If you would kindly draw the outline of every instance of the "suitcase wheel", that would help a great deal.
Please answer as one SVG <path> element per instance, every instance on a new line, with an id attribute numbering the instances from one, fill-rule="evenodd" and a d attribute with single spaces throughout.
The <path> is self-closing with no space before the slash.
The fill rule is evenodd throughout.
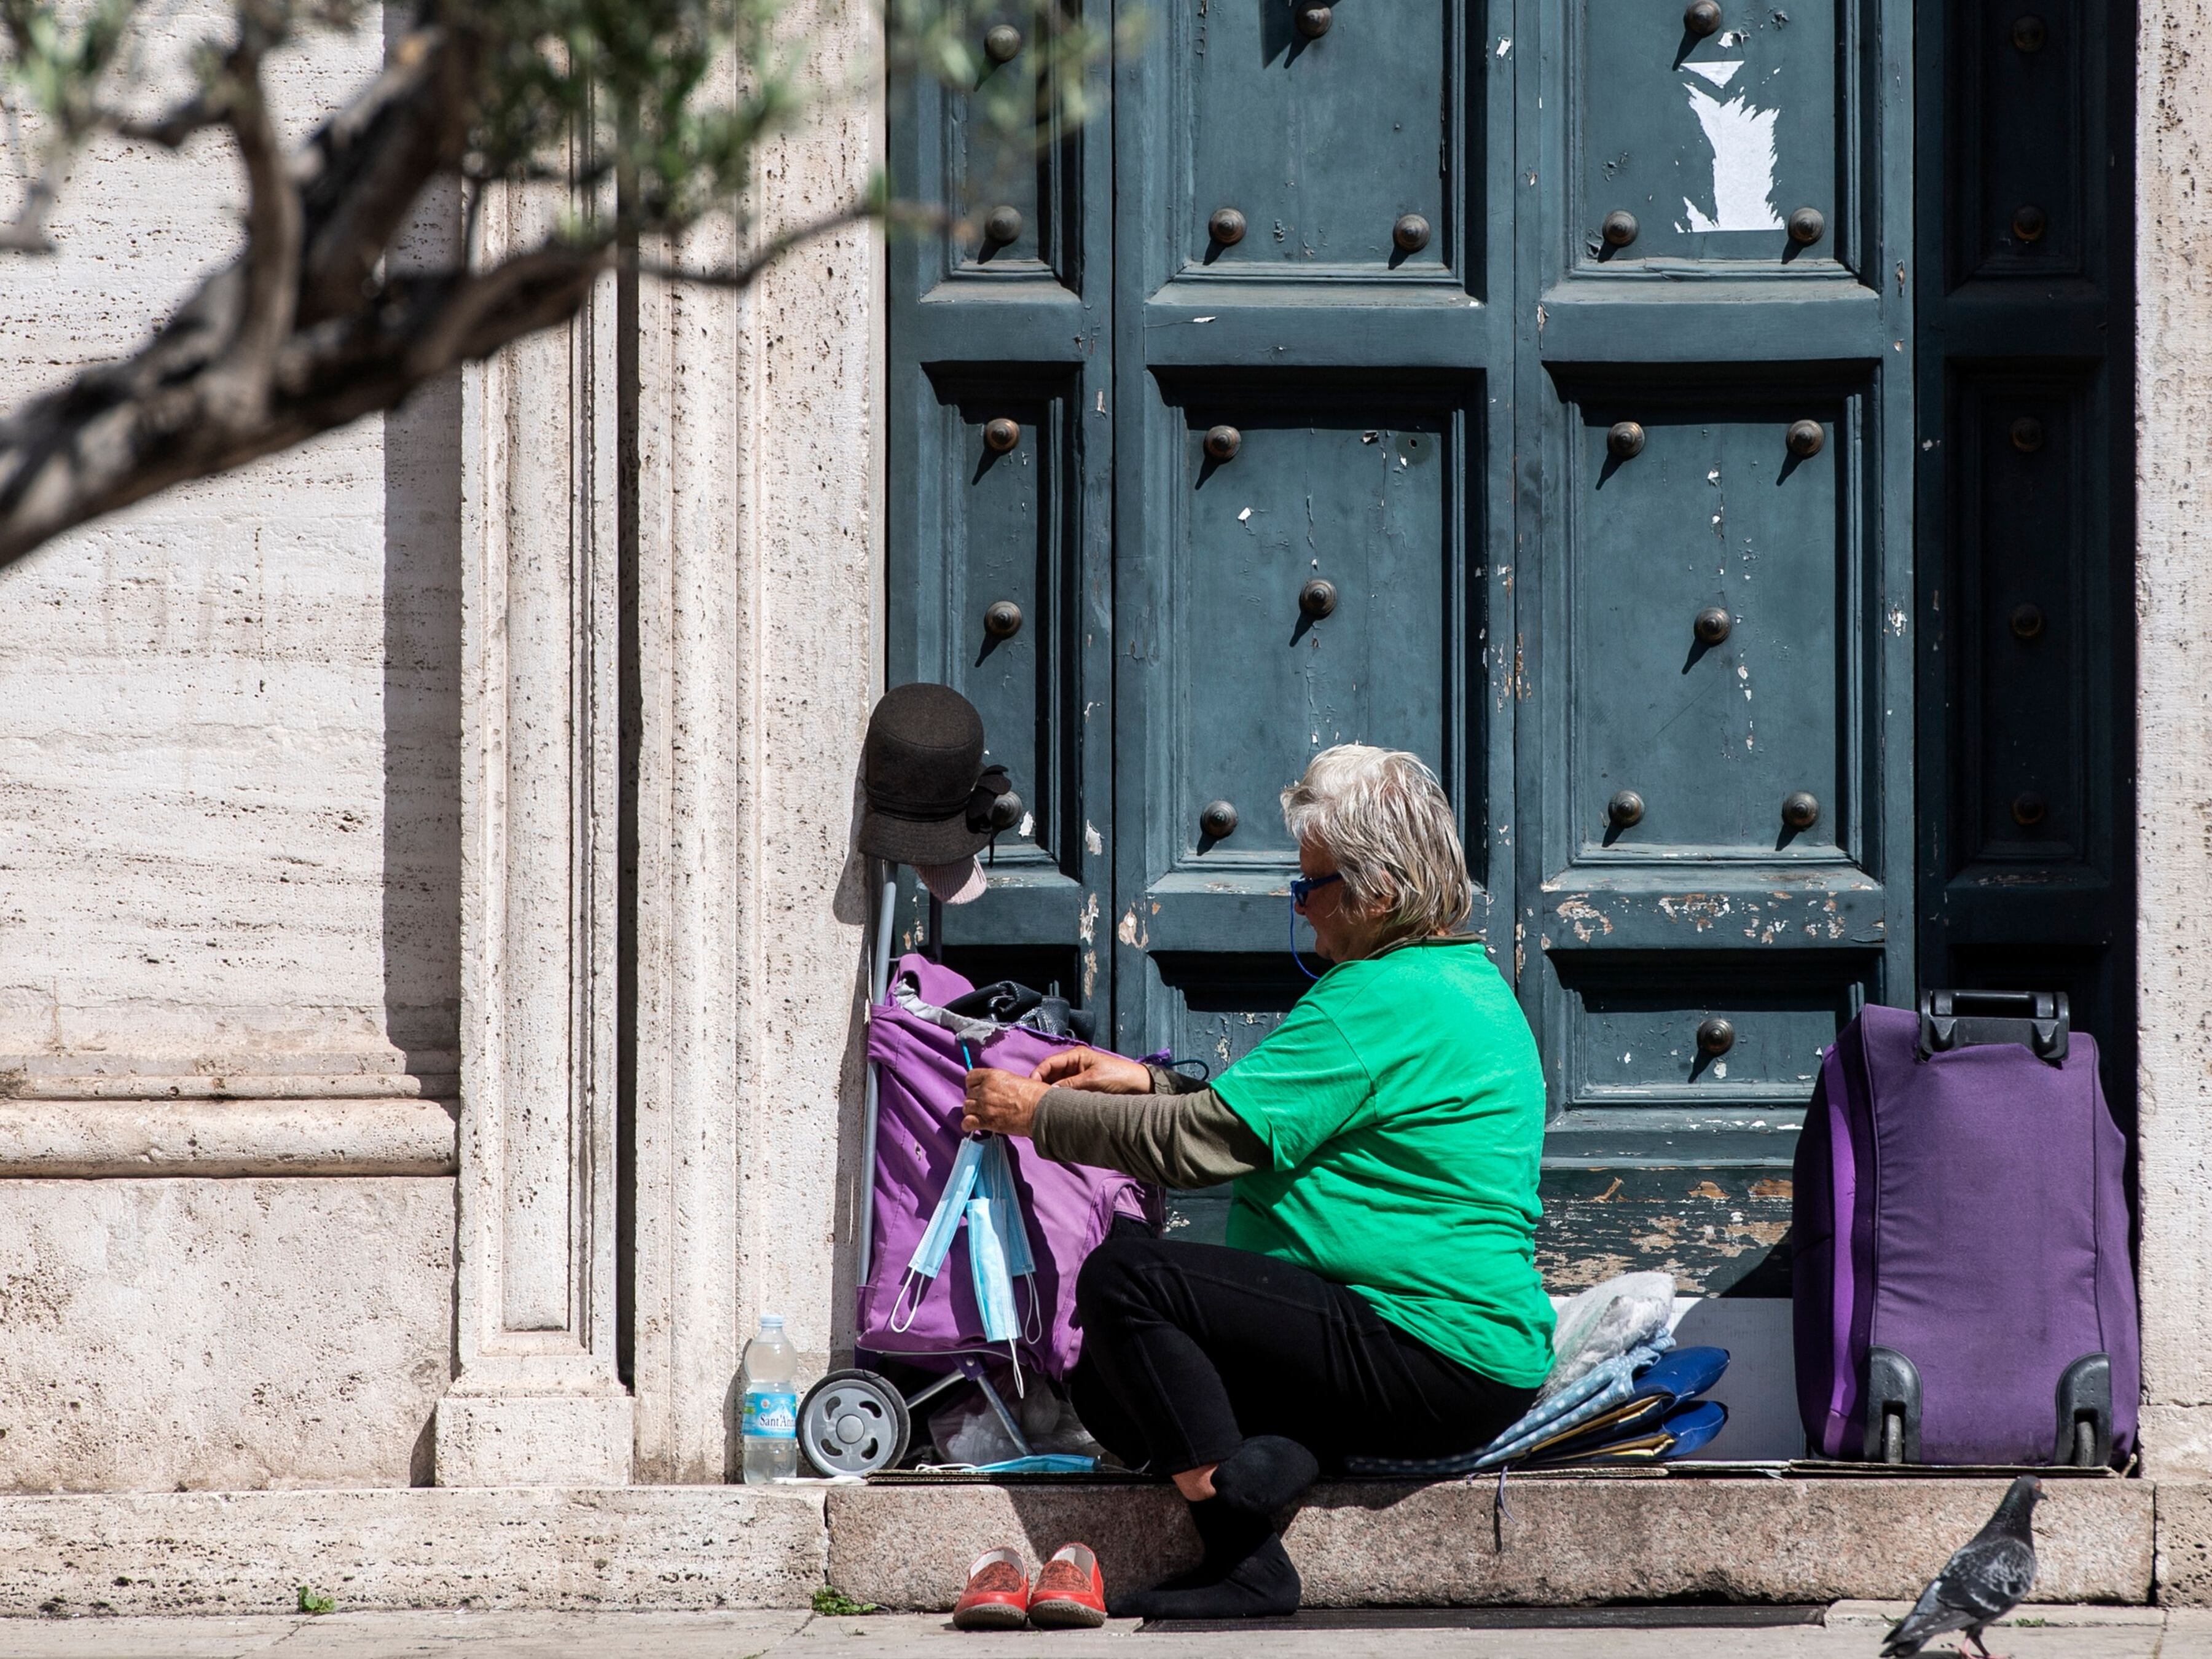
<path id="1" fill-rule="evenodd" d="M 2059 1379 L 2055 1392 L 2057 1428 L 2053 1462 L 2060 1465 L 2091 1468 L 2108 1467 L 2112 1452 L 2112 1425 L 2111 1359 L 2106 1352 L 2083 1355 L 2068 1366 Z"/>
<path id="2" fill-rule="evenodd" d="M 1909 1358 L 1893 1349 L 1877 1346 L 1869 1350 L 1865 1386 L 1863 1395 L 1866 1428 L 1863 1455 L 1867 1461 L 1898 1465 L 1920 1462 L 1922 1385 L 1917 1368 Z"/>

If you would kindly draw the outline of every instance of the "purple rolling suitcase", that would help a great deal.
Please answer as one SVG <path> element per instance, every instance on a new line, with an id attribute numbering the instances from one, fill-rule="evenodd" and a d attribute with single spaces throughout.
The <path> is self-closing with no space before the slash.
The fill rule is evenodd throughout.
<path id="1" fill-rule="evenodd" d="M 1844 1029 L 1825 1058 L 1795 1161 L 1794 1343 L 1801 1413 L 1812 1451 L 1828 1457 L 1929 1464 L 2107 1464 L 2133 1449 L 2141 1360 L 2124 1173 L 2125 1140 L 2101 1096 L 2094 1040 L 2069 1030 L 2065 998 L 2045 993 L 1933 992 L 1923 997 L 1920 1012 L 1869 1005 Z"/>

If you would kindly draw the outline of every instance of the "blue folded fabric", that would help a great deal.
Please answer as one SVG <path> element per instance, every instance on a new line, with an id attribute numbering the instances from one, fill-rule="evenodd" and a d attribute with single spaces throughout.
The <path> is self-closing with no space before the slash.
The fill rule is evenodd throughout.
<path id="1" fill-rule="evenodd" d="M 1701 1400 L 1668 1406 L 1664 1411 L 1643 1416 L 1636 1427 L 1624 1431 L 1617 1426 L 1598 1429 L 1565 1446 L 1541 1450 L 1528 1461 L 1534 1469 L 1577 1464 L 1632 1464 L 1676 1461 L 1709 1444 L 1726 1425 L 1727 1409 L 1722 1402 Z"/>
<path id="2" fill-rule="evenodd" d="M 1583 1415 L 1576 1425 L 1563 1425 L 1563 1435 L 1571 1437 L 1583 1431 L 1623 1436 L 1656 1425 L 1680 1402 L 1702 1395 L 1719 1381 L 1729 1360 L 1728 1351 L 1716 1347 L 1700 1346 L 1674 1351 L 1638 1375 L 1632 1389 L 1620 1403 L 1598 1413 Z M 1546 1436 L 1538 1449 L 1547 1454 L 1562 1443 L 1562 1434 Z"/>
<path id="3" fill-rule="evenodd" d="M 1513 1459 L 1540 1441 L 1584 1422 L 1627 1399 L 1639 1374 L 1651 1367 L 1672 1345 L 1672 1337 L 1662 1333 L 1654 1341 L 1601 1363 L 1556 1395 L 1541 1401 L 1483 1449 L 1437 1459 L 1348 1458 L 1346 1469 L 1351 1474 L 1419 1478 L 1444 1478 L 1493 1468 Z"/>
<path id="4" fill-rule="evenodd" d="M 1638 1377 L 1634 1398 L 1656 1398 L 1664 1395 L 1677 1401 L 1704 1395 L 1719 1382 L 1729 1362 L 1729 1351 L 1716 1346 L 1702 1346 L 1673 1350 Z"/>
<path id="5" fill-rule="evenodd" d="M 1675 1442 L 1665 1455 L 1668 1459 L 1680 1458 L 1701 1449 L 1717 1436 L 1727 1422 L 1728 1410 L 1723 1402 L 1700 1400 L 1676 1408 L 1665 1420 L 1664 1428 Z"/>
<path id="6" fill-rule="evenodd" d="M 1700 1346 L 1675 1351 L 1638 1368 L 1631 1382 L 1609 1386 L 1574 1410 L 1533 1433 L 1510 1431 L 1478 1460 L 1478 1469 L 1537 1456 L 1548 1462 L 1571 1461 L 1589 1454 L 1594 1445 L 1625 1441 L 1651 1433 L 1679 1403 L 1705 1393 L 1720 1379 L 1729 1360 L 1726 1349 Z"/>

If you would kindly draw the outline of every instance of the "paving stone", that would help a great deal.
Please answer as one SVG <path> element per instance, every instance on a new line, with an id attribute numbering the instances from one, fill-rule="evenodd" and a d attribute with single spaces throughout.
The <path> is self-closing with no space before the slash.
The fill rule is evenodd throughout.
<path id="1" fill-rule="evenodd" d="M 0 1620 L 0 1659 L 252 1659 L 276 1651 L 288 1659 L 435 1659 L 449 1655 L 477 1659 L 951 1659 L 957 1653 L 992 1659 L 1074 1659 L 1105 1654 L 1127 1659 L 1869 1659 L 1871 1630 L 1853 1616 L 1821 1625 L 1720 1628 L 1668 1625 L 1605 1628 L 1285 1628 L 1271 1624 L 1172 1634 L 1142 1630 L 1133 1621 L 1114 1621 L 1100 1631 L 975 1634 L 954 1632 L 942 1613 L 819 1619 L 802 1613 L 346 1613 L 325 1618 Z M 2056 1609 L 2047 1623 L 2007 1630 L 2002 1647 L 2017 1659 L 2201 1659 L 2212 1656 L 2212 1619 L 2183 1612 L 2168 1632 L 2160 1613 L 2123 1626 L 2063 1616 L 2076 1610 Z"/>

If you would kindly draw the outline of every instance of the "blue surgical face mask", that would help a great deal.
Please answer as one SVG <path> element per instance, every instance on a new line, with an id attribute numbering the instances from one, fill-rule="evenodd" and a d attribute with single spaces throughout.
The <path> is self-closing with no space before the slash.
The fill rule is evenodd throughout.
<path id="1" fill-rule="evenodd" d="M 963 1139 L 939 1200 L 911 1258 L 890 1318 L 892 1330 L 902 1333 L 910 1328 L 918 1312 L 922 1287 L 939 1275 L 975 1184 L 987 1142 L 973 1137 Z M 900 1307 L 912 1293 L 913 1300 L 901 1323 Z"/>
<path id="2" fill-rule="evenodd" d="M 1011 1278 L 1027 1280 L 1028 1316 L 1022 1332 L 1025 1340 L 1036 1343 L 1042 1337 L 1042 1306 L 1036 1283 L 1036 1265 L 1018 1195 L 1012 1178 L 1011 1154 L 1004 1137 L 993 1136 L 980 1165 L 976 1194 L 989 1200 L 1003 1240 L 1007 1272 Z"/>
<path id="3" fill-rule="evenodd" d="M 975 1198 L 970 1204 L 971 1267 L 975 1261 L 975 1201 L 987 1200 L 995 1249 L 1002 1257 L 1006 1294 L 1010 1307 L 1013 1294 L 1012 1280 L 1026 1281 L 1028 1314 L 1019 1334 L 1032 1344 L 1042 1339 L 1042 1303 L 1036 1283 L 1036 1263 L 1018 1190 L 1014 1183 L 1010 1146 L 1005 1137 L 994 1135 L 988 1141 L 980 1163 Z M 989 1297 L 997 1296 L 1000 1287 L 993 1285 L 988 1296 L 979 1284 L 978 1304 L 988 1310 Z M 1017 1355 L 1017 1381 L 1019 1385 L 1019 1367 Z"/>
<path id="4" fill-rule="evenodd" d="M 1035 1264 L 1012 1174 L 1011 1161 L 1004 1139 L 994 1135 L 982 1158 L 977 1176 L 977 1195 L 992 1200 L 994 1213 L 1004 1223 L 1009 1273 L 1017 1277 L 1035 1273 Z"/>
<path id="5" fill-rule="evenodd" d="M 1019 1338 L 1020 1328 L 1012 1291 L 1003 1214 L 988 1197 L 977 1196 L 968 1203 L 969 1251 L 974 1287 L 987 1340 L 1012 1346 Z"/>

